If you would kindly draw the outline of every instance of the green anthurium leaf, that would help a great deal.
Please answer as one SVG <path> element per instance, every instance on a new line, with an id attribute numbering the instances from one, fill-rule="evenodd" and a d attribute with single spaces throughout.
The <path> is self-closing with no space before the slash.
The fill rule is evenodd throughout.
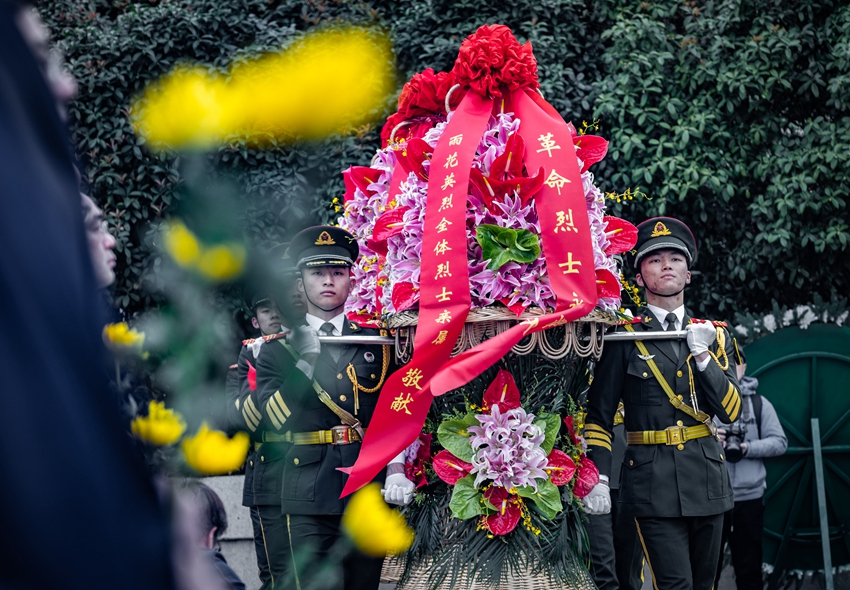
<path id="1" fill-rule="evenodd" d="M 542 481 L 538 480 L 538 487 L 536 493 L 531 486 L 524 486 L 517 490 L 518 495 L 531 501 L 536 510 L 546 519 L 551 520 L 555 518 L 559 512 L 563 511 L 563 506 L 558 488 L 551 481 L 547 480 Z"/>
<path id="2" fill-rule="evenodd" d="M 480 224 L 476 230 L 476 238 L 482 249 L 482 259 L 489 260 L 488 269 L 496 270 L 508 262 L 513 261 L 520 263 L 531 263 L 538 259 L 540 255 L 539 239 L 537 235 L 527 230 L 515 230 L 487 224 Z"/>
<path id="3" fill-rule="evenodd" d="M 541 446 L 541 447 L 547 454 L 550 453 L 557 439 L 561 424 L 561 420 L 559 416 L 552 414 L 541 414 L 535 422 L 545 433 L 545 439 Z"/>
<path id="4" fill-rule="evenodd" d="M 469 439 L 467 427 L 480 424 L 473 413 L 469 413 L 461 419 L 454 419 L 446 420 L 439 425 L 437 432 L 437 436 L 440 443 L 443 447 L 460 459 L 467 462 L 472 462 L 473 452 Z"/>
<path id="5" fill-rule="evenodd" d="M 463 520 L 475 517 L 484 513 L 483 507 L 480 501 L 481 495 L 479 491 L 474 488 L 474 475 L 468 475 L 457 482 L 453 489 L 449 506 L 452 512 L 453 517 Z"/>

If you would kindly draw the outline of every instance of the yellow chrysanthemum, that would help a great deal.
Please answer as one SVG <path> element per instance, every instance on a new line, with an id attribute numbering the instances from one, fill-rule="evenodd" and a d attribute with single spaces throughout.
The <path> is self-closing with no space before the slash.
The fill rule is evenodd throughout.
<path id="1" fill-rule="evenodd" d="M 164 235 L 164 248 L 178 264 L 184 267 L 190 267 L 196 263 L 201 256 L 202 247 L 195 235 L 179 220 L 173 220 L 167 225 Z"/>
<path id="2" fill-rule="evenodd" d="M 298 137 L 313 139 L 335 133 L 343 133 L 362 125 L 378 115 L 387 95 L 394 91 L 395 75 L 391 42 L 384 32 L 356 27 L 327 27 L 322 30 L 308 33 L 284 51 L 237 63 L 226 76 L 212 74 L 204 68 L 180 66 L 159 81 L 149 86 L 131 109 L 134 127 L 155 149 L 211 147 L 224 141 L 241 140 L 253 145 L 264 145 L 271 141 L 288 142 Z"/>
<path id="3" fill-rule="evenodd" d="M 352 497 L 342 518 L 342 528 L 360 550 L 375 557 L 382 557 L 389 554 L 399 554 L 407 550 L 413 542 L 414 536 L 413 530 L 407 526 L 405 519 L 399 512 L 390 508 L 383 499 L 378 484 L 372 483 L 357 491 Z"/>
<path id="4" fill-rule="evenodd" d="M 131 424 L 131 430 L 138 437 L 152 444 L 163 446 L 177 442 L 186 430 L 186 425 L 181 415 L 170 409 L 166 409 L 163 402 L 151 401 L 148 408 L 148 415 L 144 417 L 136 417 Z"/>
<path id="5" fill-rule="evenodd" d="M 102 333 L 104 341 L 108 348 L 114 351 L 134 350 L 140 351 L 144 342 L 145 334 L 134 329 L 130 329 L 126 322 L 107 324 L 103 329 Z"/>
<path id="6" fill-rule="evenodd" d="M 187 463 L 198 472 L 208 475 L 222 475 L 238 469 L 244 463 L 251 439 L 245 432 L 237 432 L 231 439 L 223 431 L 213 430 L 204 422 L 195 436 L 184 438 L 182 445 L 183 453 Z"/>
<path id="7" fill-rule="evenodd" d="M 219 281 L 232 279 L 239 275 L 243 270 L 246 254 L 244 247 L 238 244 L 227 244 L 205 248 L 197 264 L 197 270 L 208 278 Z"/>

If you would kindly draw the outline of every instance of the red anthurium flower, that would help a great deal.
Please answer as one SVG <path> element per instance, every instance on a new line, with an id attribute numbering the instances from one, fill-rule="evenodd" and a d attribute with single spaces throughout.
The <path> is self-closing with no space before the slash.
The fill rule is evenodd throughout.
<path id="1" fill-rule="evenodd" d="M 397 313 L 411 308 L 419 301 L 420 295 L 420 291 L 409 282 L 402 282 L 394 284 L 391 298 Z"/>
<path id="2" fill-rule="evenodd" d="M 416 456 L 411 463 L 405 463 L 405 474 L 408 479 L 414 483 L 416 488 L 420 488 L 428 483 L 425 473 L 425 466 L 431 462 L 431 445 L 433 434 L 420 434 L 418 440 L 420 444 Z"/>
<path id="3" fill-rule="evenodd" d="M 254 366 L 248 361 L 247 361 L 249 369 L 248 368 L 247 380 L 250 391 L 255 391 L 257 387 L 256 376 L 256 370 Z"/>
<path id="4" fill-rule="evenodd" d="M 491 410 L 492 406 L 498 404 L 500 412 L 505 413 L 503 412 L 520 407 L 520 393 L 513 377 L 511 373 L 503 369 L 499 369 L 498 373 L 484 394 L 483 403 L 483 411 L 488 412 Z"/>
<path id="5" fill-rule="evenodd" d="M 450 485 L 454 485 L 461 479 L 467 476 L 471 471 L 473 466 L 469 463 L 463 461 L 455 456 L 447 450 L 443 450 L 433 457 L 433 466 L 434 470 L 441 480 Z"/>
<path id="6" fill-rule="evenodd" d="M 607 153 L 608 145 L 608 141 L 601 137 L 592 135 L 580 135 L 574 137 L 574 143 L 578 148 L 576 152 L 577 156 L 582 160 L 583 164 L 581 171 L 583 173 L 592 165 L 602 160 Z"/>
<path id="7" fill-rule="evenodd" d="M 376 191 L 368 189 L 369 185 L 375 183 L 378 179 L 382 172 L 366 166 L 351 166 L 349 169 L 343 172 L 343 176 L 346 189 L 344 199 L 345 202 L 352 198 L 357 187 L 367 196 L 372 194 Z"/>
<path id="8" fill-rule="evenodd" d="M 378 328 L 379 326 L 378 318 L 376 316 L 365 311 L 362 311 L 357 313 L 353 312 L 347 312 L 345 317 L 362 327 Z"/>
<path id="9" fill-rule="evenodd" d="M 420 179 L 426 181 L 428 180 L 428 176 L 424 169 L 423 162 L 430 159 L 433 148 L 421 138 L 412 138 L 404 146 L 395 152 L 398 162 L 408 174 L 412 172 Z"/>
<path id="10" fill-rule="evenodd" d="M 567 127 L 572 137 L 574 138 L 579 135 L 578 134 L 576 129 L 572 122 L 567 122 Z"/>
<path id="11" fill-rule="evenodd" d="M 525 144 L 519 133 L 513 133 L 508 139 L 505 151 L 493 161 L 489 176 L 485 177 L 479 170 L 473 168 L 470 172 L 470 183 L 479 193 L 485 204 L 492 213 L 498 211 L 493 201 L 517 191 L 523 203 L 539 192 L 545 180 L 542 166 L 534 177 L 526 177 L 522 175 L 523 159 Z"/>
<path id="12" fill-rule="evenodd" d="M 596 271 L 596 284 L 598 297 L 607 297 L 614 298 L 618 297 L 621 289 L 621 286 L 618 279 L 613 273 L 606 269 L 600 269 Z"/>
<path id="13" fill-rule="evenodd" d="M 514 530 L 521 518 L 521 510 L 517 495 L 510 495 L 504 487 L 490 486 L 484 493 L 485 498 L 496 508 L 496 513 L 487 516 L 486 519 L 487 528 L 495 535 L 504 535 Z"/>
<path id="14" fill-rule="evenodd" d="M 604 252 L 610 256 L 626 252 L 632 249 L 636 243 L 638 231 L 634 225 L 622 219 L 615 217 L 607 216 L 602 219 L 606 224 L 606 237 L 609 243 Z"/>
<path id="15" fill-rule="evenodd" d="M 391 209 L 386 211 L 377 218 L 372 234 L 372 240 L 375 242 L 384 242 L 389 238 L 402 232 L 404 225 L 403 216 L 411 207 L 404 206 Z"/>
<path id="16" fill-rule="evenodd" d="M 518 317 L 525 311 L 526 307 L 523 303 L 519 302 L 509 306 L 510 297 L 504 297 L 498 300 L 506 307 Z"/>
<path id="17" fill-rule="evenodd" d="M 578 446 L 580 442 L 578 437 L 576 431 L 574 424 L 574 419 L 572 415 L 569 415 L 564 418 L 564 422 L 567 427 L 569 435 L 571 440 L 574 445 Z"/>
<path id="18" fill-rule="evenodd" d="M 588 457 L 583 457 L 578 467 L 575 484 L 573 489 L 574 495 L 578 498 L 583 498 L 588 494 L 599 481 L 599 471 L 595 464 Z"/>
<path id="19" fill-rule="evenodd" d="M 549 475 L 551 482 L 557 486 L 565 485 L 571 480 L 576 470 L 576 466 L 571 457 L 562 451 L 554 448 L 547 457 L 548 464 L 545 470 Z"/>

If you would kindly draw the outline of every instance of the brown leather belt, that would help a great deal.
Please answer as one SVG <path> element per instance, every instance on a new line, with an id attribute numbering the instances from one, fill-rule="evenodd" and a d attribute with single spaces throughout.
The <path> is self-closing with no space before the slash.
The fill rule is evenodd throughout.
<path id="1" fill-rule="evenodd" d="M 346 425 L 340 425 L 327 430 L 320 430 L 316 431 L 295 433 L 291 432 L 287 432 L 281 435 L 268 432 L 263 432 L 263 442 L 290 443 L 296 445 L 313 445 L 320 444 L 343 445 L 351 444 L 357 442 L 361 442 L 360 434 L 354 429 Z"/>
<path id="2" fill-rule="evenodd" d="M 627 442 L 631 445 L 650 445 L 654 444 L 677 445 L 682 444 L 691 440 L 713 435 L 711 429 L 704 424 L 687 427 L 675 426 L 659 431 L 639 431 L 627 433 Z"/>

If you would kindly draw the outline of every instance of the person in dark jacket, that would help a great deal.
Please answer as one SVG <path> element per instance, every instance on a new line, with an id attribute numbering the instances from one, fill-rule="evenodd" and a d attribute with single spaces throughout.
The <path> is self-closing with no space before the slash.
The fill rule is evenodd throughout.
<path id="1" fill-rule="evenodd" d="M 231 590 L 245 590 L 245 585 L 233 569 L 227 564 L 226 560 L 218 548 L 220 540 L 228 526 L 227 514 L 223 503 L 217 493 L 204 483 L 195 480 L 187 483 L 187 487 L 192 495 L 196 519 L 195 530 L 195 543 L 200 548 L 204 560 L 209 564 L 219 586 Z"/>
<path id="2" fill-rule="evenodd" d="M 611 463 L 613 420 L 620 399 L 625 406 L 624 420 L 628 445 L 620 469 L 619 503 L 631 509 L 655 586 L 667 590 L 709 590 L 713 587 L 724 513 L 732 507 L 733 499 L 723 448 L 716 437 L 712 417 L 717 415 L 724 421 L 735 421 L 740 413 L 741 402 L 731 337 L 720 324 L 691 318 L 685 309 L 683 296 L 697 252 L 696 243 L 688 227 L 678 219 L 659 217 L 640 223 L 634 257 L 638 284 L 645 289 L 648 306 L 642 310 L 641 321 L 623 326 L 625 330 L 640 333 L 686 330 L 687 340 L 642 340 L 607 343 L 595 370 L 595 378 L 590 388 L 585 432 L 589 456 L 600 469 L 600 483 L 582 500 L 590 514 L 610 511 L 608 480 L 614 467 Z"/>

